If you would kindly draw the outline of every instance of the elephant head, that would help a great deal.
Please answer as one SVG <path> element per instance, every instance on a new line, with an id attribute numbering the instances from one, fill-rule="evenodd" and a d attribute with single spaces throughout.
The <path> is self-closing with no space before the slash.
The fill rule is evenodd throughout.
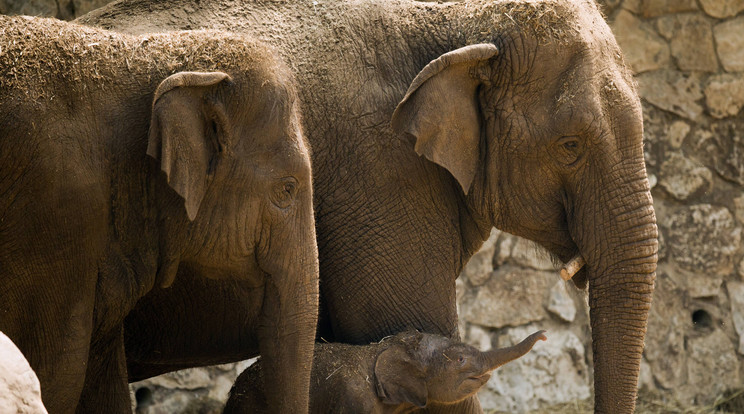
<path id="1" fill-rule="evenodd" d="M 381 352 L 376 359 L 374 369 L 378 396 L 385 404 L 412 404 L 421 408 L 434 401 L 443 404 L 454 404 L 474 394 L 489 380 L 491 372 L 499 367 L 528 353 L 538 340 L 547 340 L 543 331 L 537 331 L 515 346 L 482 352 L 471 346 L 442 336 L 422 333 L 400 334 L 395 343 Z"/>
<path id="2" fill-rule="evenodd" d="M 618 45 L 595 5 L 587 2 L 547 2 L 514 6 L 511 16 L 519 25 L 485 7 L 473 20 L 494 22 L 495 33 L 491 42 L 473 44 L 449 52 L 430 62 L 418 73 L 393 115 L 392 128 L 411 137 L 418 153 L 448 170 L 461 190 L 468 210 L 478 222 L 533 240 L 564 262 L 580 254 L 587 264 L 573 279 L 582 289 L 588 280 L 594 359 L 596 412 L 633 412 L 646 324 L 654 285 L 657 256 L 657 230 L 643 154 L 641 106 L 630 71 L 625 67 Z"/>
<path id="3" fill-rule="evenodd" d="M 163 202 L 161 252 L 157 281 L 163 286 L 171 285 L 180 265 L 204 277 L 237 279 L 264 290 L 258 333 L 260 353 L 271 369 L 266 379 L 271 388 L 297 391 L 271 402 L 279 411 L 297 412 L 306 410 L 310 367 L 317 315 L 318 285 L 318 262 L 315 236 L 309 151 L 302 132 L 293 79 L 287 68 L 250 59 L 250 55 L 243 57 L 245 68 L 231 73 L 215 72 L 179 72 L 163 80 L 154 93 L 147 153 L 158 162 L 169 186 L 180 197 L 170 197 L 177 202 Z"/>

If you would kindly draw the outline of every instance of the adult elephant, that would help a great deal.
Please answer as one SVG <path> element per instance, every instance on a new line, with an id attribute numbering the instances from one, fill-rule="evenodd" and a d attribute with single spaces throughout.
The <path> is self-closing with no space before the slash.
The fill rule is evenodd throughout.
<path id="1" fill-rule="evenodd" d="M 483 1 L 437 4 L 403 0 L 307 1 L 254 2 L 242 1 L 121 0 L 83 18 L 84 23 L 133 32 L 193 27 L 223 28 L 254 34 L 277 46 L 297 74 L 304 109 L 304 125 L 313 149 L 316 221 L 320 258 L 322 315 L 329 323 L 322 332 L 339 341 L 361 344 L 410 328 L 457 337 L 455 280 L 462 267 L 486 239 L 492 226 L 534 240 L 564 262 L 581 253 L 588 265 L 574 278 L 580 287 L 588 281 L 594 358 L 595 412 L 628 413 L 634 409 L 639 368 L 657 261 L 657 231 L 643 155 L 641 108 L 634 83 L 611 32 L 593 1 Z M 226 324 L 240 325 L 240 311 L 230 307 L 231 320 L 199 314 L 183 306 L 181 311 L 194 317 L 153 318 L 159 302 L 146 301 L 128 327 L 132 347 L 161 353 L 132 352 L 130 363 L 143 376 L 204 361 L 206 353 L 231 359 L 239 354 L 239 331 Z M 178 340 L 182 332 L 154 339 L 148 336 L 155 327 L 174 326 L 171 320 L 188 321 L 172 330 L 219 338 L 226 347 L 219 350 Z M 223 301 L 224 289 L 202 289 L 199 301 Z M 461 411 L 479 411 L 477 400 L 470 400 Z"/>
<path id="2" fill-rule="evenodd" d="M 253 342 L 246 352 L 259 353 L 272 365 L 267 382 L 269 405 L 280 412 L 307 412 L 318 303 L 318 263 L 312 200 L 310 158 L 302 131 L 293 76 L 270 47 L 244 36 L 212 31 L 182 32 L 136 37 L 49 19 L 0 16 L 0 231 L 0 328 L 18 345 L 40 378 L 43 401 L 50 413 L 131 413 L 123 333 L 124 317 L 152 288 L 171 285 L 178 269 L 188 269 L 194 276 L 240 280 L 245 289 L 240 301 L 247 313 L 241 333 Z M 164 316 L 172 310 L 159 308 Z"/>

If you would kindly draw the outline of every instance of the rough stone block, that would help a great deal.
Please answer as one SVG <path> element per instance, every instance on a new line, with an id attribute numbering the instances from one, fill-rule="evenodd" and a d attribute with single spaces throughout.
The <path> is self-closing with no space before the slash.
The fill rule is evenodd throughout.
<path id="1" fill-rule="evenodd" d="M 461 314 L 464 321 L 487 327 L 499 328 L 507 326 L 517 326 L 544 319 L 548 316 L 544 306 L 550 288 L 559 277 L 554 273 L 522 269 L 506 265 L 501 268 L 498 273 L 494 273 L 487 283 L 480 287 L 474 297 L 465 296 L 461 305 Z"/>
<path id="2" fill-rule="evenodd" d="M 643 22 L 628 11 L 620 10 L 611 25 L 613 31 L 616 37 L 618 43 L 623 51 L 625 59 L 635 73 L 639 73 L 662 68 L 668 65 L 670 58 L 670 53 L 666 41 L 656 34 L 650 24 Z"/>
<path id="3" fill-rule="evenodd" d="M 744 119 L 736 118 L 728 118 L 727 120 L 711 123 L 708 129 L 698 129 L 693 135 L 693 143 L 694 151 L 688 153 L 705 164 L 711 167 L 723 178 L 744 187 Z"/>
<path id="4" fill-rule="evenodd" d="M 727 336 L 720 329 L 714 329 L 711 334 L 705 336 L 689 338 L 687 342 L 689 355 L 687 369 L 688 385 L 680 390 L 687 398 L 692 397 L 697 404 L 711 404 L 723 392 L 739 388 L 742 384 L 739 371 L 740 364 L 737 358 L 735 349 Z"/>
<path id="5" fill-rule="evenodd" d="M 701 273 L 700 277 L 726 276 L 732 272 L 735 256 L 741 244 L 741 228 L 737 226 L 732 214 L 727 208 L 706 204 L 700 204 L 681 209 L 667 218 L 663 224 L 668 228 L 669 242 L 669 249 L 674 260 L 683 268 Z"/>
<path id="6" fill-rule="evenodd" d="M 681 152 L 670 152 L 660 167 L 661 178 L 659 184 L 670 194 L 675 198 L 682 201 L 702 194 L 710 191 L 713 185 L 713 174 L 709 169 L 687 158 Z"/>
<path id="7" fill-rule="evenodd" d="M 670 41 L 670 49 L 679 69 L 686 71 L 695 71 L 718 72 L 718 63 L 713 42 L 713 36 L 710 22 L 701 14 L 679 14 L 661 17 L 657 24 L 660 34 Z"/>
<path id="8" fill-rule="evenodd" d="M 495 371 L 492 377 L 478 395 L 484 410 L 497 410 L 497 412 L 522 413 L 545 406 L 577 400 L 583 400 L 590 397 L 590 382 L 585 357 L 585 349 L 580 339 L 573 332 L 550 330 L 547 334 L 548 340 L 535 345 L 532 351 L 521 358 L 511 362 Z M 499 341 L 498 347 L 514 345 L 531 333 L 542 328 L 538 325 L 509 329 Z"/>
<path id="9" fill-rule="evenodd" d="M 730 281 L 726 284 L 728 292 L 731 310 L 734 327 L 739 337 L 738 350 L 740 354 L 744 355 L 744 283 L 738 282 Z"/>
<path id="10" fill-rule="evenodd" d="M 527 267 L 538 270 L 546 270 L 557 271 L 556 267 L 550 258 L 549 254 L 541 247 L 535 243 L 523 238 L 517 237 L 511 253 L 512 262 L 521 266 Z"/>
<path id="11" fill-rule="evenodd" d="M 744 9 L 744 0 L 700 0 L 700 3 L 704 11 L 709 15 L 716 18 L 722 19 L 734 16 Z"/>
<path id="12" fill-rule="evenodd" d="M 7 335 L 0 331 L 0 407 L 4 413 L 23 413 L 46 414 L 47 412 L 42 402 L 41 397 L 40 383 L 35 373 L 22 353 Z"/>
<path id="13" fill-rule="evenodd" d="M 569 322 L 574 321 L 576 314 L 576 308 L 572 299 L 566 289 L 566 283 L 560 279 L 551 289 L 547 308 L 550 312 L 554 314 L 564 321 Z"/>
<path id="14" fill-rule="evenodd" d="M 682 12 L 699 10 L 697 4 L 694 0 L 640 0 L 640 10 L 644 17 L 655 17 L 661 15 Z"/>
<path id="15" fill-rule="evenodd" d="M 711 76 L 708 80 L 704 91 L 706 104 L 708 108 L 708 112 L 715 118 L 722 118 L 737 115 L 744 105 L 744 73 L 737 73 L 735 74 L 723 74 Z M 744 31 L 741 35 L 744 36 Z"/>
<path id="16" fill-rule="evenodd" d="M 666 135 L 667 141 L 672 149 L 679 149 L 682 145 L 685 138 L 691 129 L 687 123 L 683 121 L 674 121 L 668 128 L 668 132 Z"/>
<path id="17" fill-rule="evenodd" d="M 496 247 L 496 243 L 501 233 L 498 229 L 493 229 L 489 238 L 484 243 L 480 250 L 467 262 L 463 269 L 462 274 L 473 286 L 480 286 L 488 280 L 493 269 L 493 259 Z"/>
<path id="18" fill-rule="evenodd" d="M 744 15 L 743 16 L 718 24 L 713 29 L 717 50 L 718 56 L 725 70 L 731 72 L 740 71 L 744 71 L 744 34 Z"/>
<path id="19" fill-rule="evenodd" d="M 696 73 L 686 74 L 676 71 L 663 69 L 657 71 L 642 73 L 636 77 L 639 85 L 639 91 L 642 98 L 659 108 L 695 121 L 703 112 L 703 108 L 697 101 L 703 97 L 700 75 Z"/>

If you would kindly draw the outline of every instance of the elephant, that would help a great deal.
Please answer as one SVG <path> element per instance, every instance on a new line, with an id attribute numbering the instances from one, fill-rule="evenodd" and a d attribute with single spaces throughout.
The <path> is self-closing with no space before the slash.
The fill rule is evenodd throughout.
<path id="1" fill-rule="evenodd" d="M 318 262 L 313 211 L 309 148 L 302 131 L 299 106 L 294 77 L 272 48 L 249 37 L 214 31 L 175 32 L 136 37 L 49 19 L 0 17 L 0 224 L 0 328 L 20 347 L 39 376 L 44 404 L 51 413 L 92 412 L 131 413 L 123 333 L 124 320 L 139 300 L 153 290 L 168 290 L 182 268 L 194 275 L 235 281 L 243 288 L 241 301 L 253 314 L 239 325 L 253 352 L 262 356 L 273 372 L 265 377 L 269 403 L 280 412 L 307 412 L 310 374 L 318 311 Z"/>
<path id="2" fill-rule="evenodd" d="M 631 73 L 597 5 L 592 0 L 478 0 L 438 3 L 401 0 L 231 1 L 121 0 L 79 18 L 79 22 L 130 33 L 204 27 L 248 33 L 276 46 L 296 75 L 303 108 L 303 124 L 313 150 L 314 197 L 320 266 L 320 310 L 318 336 L 330 341 L 362 345 L 408 329 L 458 338 L 455 281 L 467 260 L 483 245 L 493 227 L 533 241 L 563 263 L 580 255 L 587 264 L 572 278 L 577 288 L 588 288 L 592 337 L 595 407 L 597 413 L 631 413 L 634 408 L 644 340 L 656 273 L 658 233 L 643 153 L 643 123 L 640 101 Z M 238 297 L 224 300 L 225 286 L 199 287 L 199 302 L 221 302 L 231 320 L 217 319 L 182 307 L 168 316 L 153 311 L 164 298 L 144 299 L 126 323 L 128 363 L 136 377 L 146 377 L 175 368 L 240 359 L 240 330 L 228 330 L 243 318 Z M 473 398 L 446 412 L 481 412 L 477 399 Z M 148 338 L 147 331 L 170 330 L 160 338 Z M 194 278 L 178 278 L 188 291 Z"/>
<path id="3" fill-rule="evenodd" d="M 368 345 L 351 345 L 335 343 L 318 343 L 315 348 L 310 393 L 310 412 L 316 414 L 346 413 L 351 412 L 382 414 L 406 413 L 434 402 L 445 405 L 459 402 L 473 395 L 489 380 L 491 371 L 528 353 L 538 340 L 546 341 L 545 331 L 535 332 L 517 345 L 482 352 L 472 346 L 438 335 L 407 331 Z M 260 359 L 240 374 L 233 386 L 223 414 L 238 414 L 247 412 L 271 414 L 266 402 L 265 391 L 261 385 L 264 371 Z"/>

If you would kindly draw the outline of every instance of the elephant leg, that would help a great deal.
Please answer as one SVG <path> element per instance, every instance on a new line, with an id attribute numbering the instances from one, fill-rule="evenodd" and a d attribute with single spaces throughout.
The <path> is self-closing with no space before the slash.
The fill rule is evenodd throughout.
<path id="1" fill-rule="evenodd" d="M 92 331 L 94 284 L 85 272 L 72 272 L 76 265 L 71 261 L 59 261 L 51 260 L 41 266 L 32 266 L 28 263 L 13 263 L 0 259 L 0 268 L 2 272 L 2 288 L 0 292 L 0 329 L 9 336 L 23 353 L 39 379 L 43 404 L 50 413 L 74 413 L 83 387 Z"/>
<path id="2" fill-rule="evenodd" d="M 128 386 L 123 337 L 123 326 L 119 326 L 108 334 L 95 340 L 91 345 L 84 385 L 79 404 L 76 412 L 81 414 L 86 413 L 99 413 L 104 406 L 107 413 L 132 413 L 131 399 Z"/>

